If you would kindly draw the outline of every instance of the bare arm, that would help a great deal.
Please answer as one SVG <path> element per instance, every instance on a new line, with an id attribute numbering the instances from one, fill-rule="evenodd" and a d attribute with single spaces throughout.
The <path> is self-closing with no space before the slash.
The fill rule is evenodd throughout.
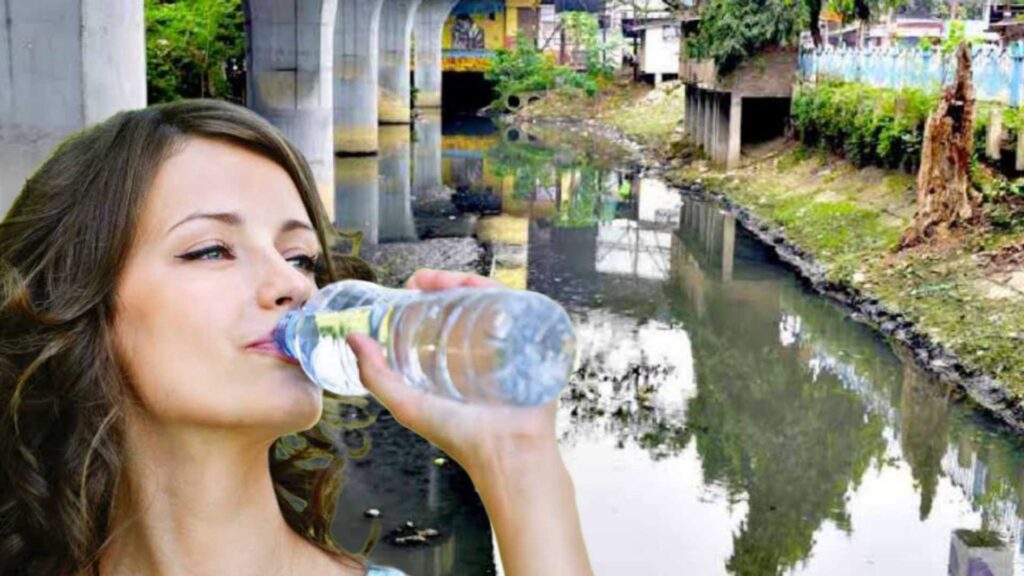
<path id="1" fill-rule="evenodd" d="M 398 375 L 388 369 L 379 346 L 368 337 L 350 336 L 348 342 L 358 358 L 362 382 L 392 413 L 398 421 L 441 448 L 466 469 L 483 501 L 495 531 L 507 576 L 590 576 L 592 572 L 581 532 L 573 485 L 559 452 L 555 434 L 556 403 L 532 408 L 465 404 L 407 387 Z M 413 276 L 409 287 L 430 291 L 460 286 L 494 286 L 494 282 L 481 277 L 447 272 L 426 271 Z"/>
<path id="2" fill-rule="evenodd" d="M 493 455 L 491 460 L 470 474 L 482 498 L 496 534 L 505 572 L 509 576 L 529 575 L 534 576 L 588 576 L 593 574 L 580 527 L 574 488 L 553 437 L 548 444 L 534 447 L 511 447 Z"/>

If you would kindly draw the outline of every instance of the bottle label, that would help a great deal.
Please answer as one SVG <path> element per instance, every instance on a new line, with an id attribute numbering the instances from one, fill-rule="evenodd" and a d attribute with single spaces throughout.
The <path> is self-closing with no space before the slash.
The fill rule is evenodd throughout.
<path id="1" fill-rule="evenodd" d="M 370 321 L 371 307 L 360 307 L 337 312 L 317 313 L 315 317 L 315 322 L 319 336 L 339 339 L 343 339 L 350 334 L 370 334 Z"/>
<path id="2" fill-rule="evenodd" d="M 363 334 L 372 336 L 382 345 L 386 343 L 390 335 L 390 320 L 395 308 L 391 306 L 385 310 L 382 318 L 374 318 L 375 309 L 371 306 L 365 306 L 334 312 L 323 312 L 315 314 L 315 322 L 318 334 L 322 338 L 331 338 L 343 340 L 350 334 Z M 377 314 L 379 317 L 381 310 L 377 309 Z"/>

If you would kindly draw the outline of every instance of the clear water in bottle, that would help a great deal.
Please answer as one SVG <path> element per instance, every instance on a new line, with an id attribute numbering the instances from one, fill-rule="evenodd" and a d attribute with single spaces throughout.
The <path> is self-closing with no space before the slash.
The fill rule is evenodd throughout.
<path id="1" fill-rule="evenodd" d="M 356 358 L 344 341 L 347 335 L 355 333 L 372 335 L 383 347 L 390 368 L 401 375 L 410 386 L 463 401 L 523 405 L 541 404 L 555 399 L 567 382 L 575 357 L 575 336 L 569 317 L 561 306 L 543 295 L 521 290 L 460 288 L 435 293 L 388 289 L 361 281 L 342 281 L 320 290 L 301 311 L 289 313 L 276 331 L 278 346 L 301 363 L 308 376 L 327 390 L 342 395 L 366 394 L 359 380 Z"/>

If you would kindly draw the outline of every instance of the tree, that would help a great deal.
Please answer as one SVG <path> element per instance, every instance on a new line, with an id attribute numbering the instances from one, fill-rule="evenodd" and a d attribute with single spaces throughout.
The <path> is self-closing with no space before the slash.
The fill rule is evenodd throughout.
<path id="1" fill-rule="evenodd" d="M 946 88 L 936 109 L 929 118 L 925 130 L 921 164 L 917 180 L 917 208 L 913 222 L 901 238 L 901 248 L 908 248 L 947 235 L 951 228 L 965 223 L 974 217 L 975 211 L 970 192 L 970 164 L 972 156 L 975 108 L 974 92 L 971 77 L 971 60 L 969 47 L 965 42 L 958 50 L 956 57 L 958 64 L 955 83 Z"/>
<path id="2" fill-rule="evenodd" d="M 820 27 L 820 18 L 822 10 L 822 0 L 806 0 L 809 17 L 809 28 L 815 47 L 821 47 L 823 43 Z"/>
<path id="3" fill-rule="evenodd" d="M 218 97 L 238 101 L 242 99 L 242 83 L 231 84 L 228 67 L 240 66 L 245 54 L 244 17 L 240 0 L 145 0 L 148 93 L 150 104 L 192 97 Z"/>
<path id="4" fill-rule="evenodd" d="M 695 37 L 688 39 L 686 49 L 689 56 L 695 58 L 710 58 L 715 60 L 719 73 L 724 74 L 734 69 L 741 61 L 768 46 L 791 45 L 795 43 L 808 18 L 806 0 L 708 0 L 701 8 L 698 32 Z"/>

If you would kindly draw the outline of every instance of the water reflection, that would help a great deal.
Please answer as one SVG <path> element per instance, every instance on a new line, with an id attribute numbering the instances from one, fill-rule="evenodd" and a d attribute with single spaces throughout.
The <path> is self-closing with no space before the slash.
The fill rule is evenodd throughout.
<path id="1" fill-rule="evenodd" d="M 380 126 L 380 220 L 378 241 L 382 243 L 412 241 L 417 239 L 412 207 L 411 153 L 412 135 L 407 125 Z"/>
<path id="2" fill-rule="evenodd" d="M 346 231 L 362 231 L 363 241 L 369 244 L 377 244 L 379 240 L 380 220 L 380 160 L 379 156 L 351 157 L 335 158 L 335 212 L 334 225 L 339 229 Z"/>
<path id="3" fill-rule="evenodd" d="M 576 477 L 588 537 L 599 570 L 649 568 L 650 573 L 674 573 L 679 565 L 700 567 L 696 574 L 936 573 L 946 570 L 953 531 L 964 528 L 995 530 L 1020 550 L 1022 463 L 1017 439 L 995 430 L 986 418 L 953 401 L 951 389 L 922 374 L 872 333 L 805 288 L 727 214 L 700 201 L 685 200 L 658 182 L 636 177 L 635 172 L 535 142 L 497 140 L 480 159 L 479 143 L 462 136 L 470 145 L 459 155 L 478 161 L 461 169 L 483 171 L 478 180 L 494 182 L 486 192 L 502 196 L 502 214 L 479 221 L 485 238 L 503 250 L 497 273 L 508 276 L 517 264 L 525 269 L 527 287 L 552 295 L 572 310 L 580 334 L 580 366 L 560 417 L 560 432 Z M 630 471 L 623 479 L 634 490 L 655 492 L 634 510 L 608 503 L 623 501 L 625 488 L 606 481 L 618 468 Z M 665 473 L 688 479 L 692 469 L 700 474 L 692 495 L 677 487 L 658 491 Z M 658 546 L 660 533 L 676 535 L 675 542 L 701 542 L 701 546 Z M 668 503 L 678 506 L 678 515 L 653 514 Z M 672 463 L 673 472 L 649 468 L 648 461 Z M 446 180 L 455 188 L 471 180 L 454 174 Z M 636 537 L 606 527 L 638 526 Z M 721 530 L 696 534 L 694 527 L 715 525 Z"/>

